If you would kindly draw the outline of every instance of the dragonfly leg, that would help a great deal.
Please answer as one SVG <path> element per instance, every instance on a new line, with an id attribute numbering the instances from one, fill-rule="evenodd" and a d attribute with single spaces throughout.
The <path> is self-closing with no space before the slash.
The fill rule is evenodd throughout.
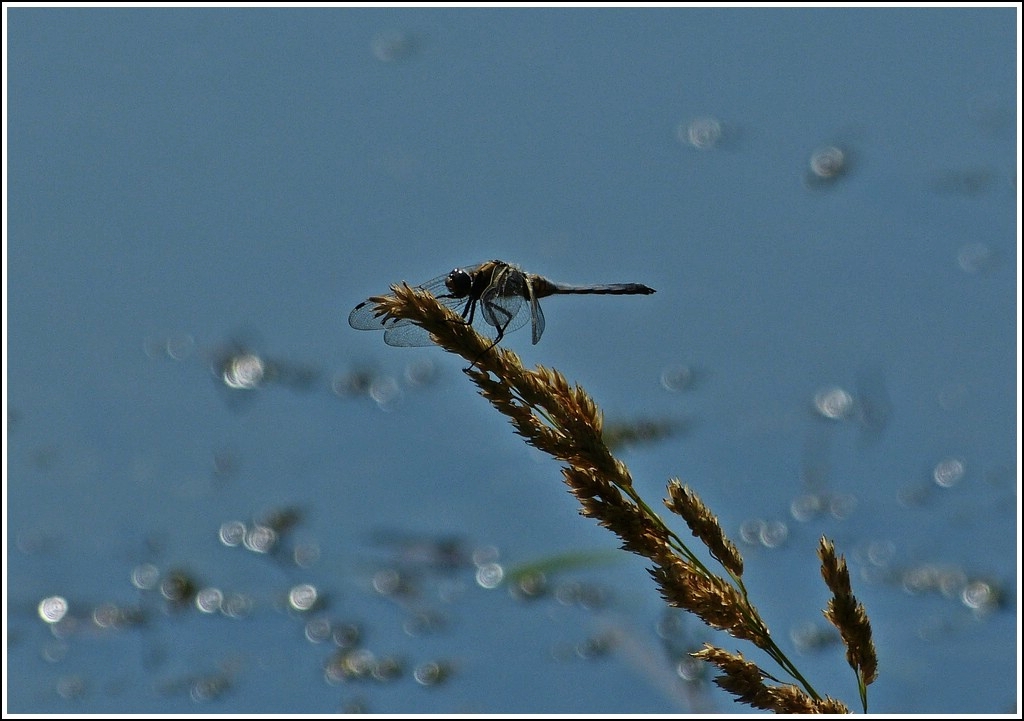
<path id="1" fill-rule="evenodd" d="M 462 311 L 460 319 L 451 321 L 449 322 L 465 325 L 472 325 L 474 318 L 476 307 L 476 300 L 469 299 Z M 447 298 L 452 296 L 442 296 Z"/>
<path id="2" fill-rule="evenodd" d="M 502 308 L 502 312 L 508 316 L 503 325 L 494 325 L 497 331 L 496 336 L 492 343 L 476 358 L 466 370 L 470 370 L 485 356 L 495 347 L 497 346 L 504 336 L 505 331 L 514 318 L 514 314 L 509 314 L 508 311 Z"/>

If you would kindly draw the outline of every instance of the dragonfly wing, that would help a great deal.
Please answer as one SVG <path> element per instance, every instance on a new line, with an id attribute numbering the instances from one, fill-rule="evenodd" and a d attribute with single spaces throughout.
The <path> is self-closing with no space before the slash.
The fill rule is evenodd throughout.
<path id="1" fill-rule="evenodd" d="M 349 323 L 351 327 L 362 330 L 385 330 L 384 340 L 387 344 L 400 347 L 413 346 L 424 346 L 432 344 L 429 333 L 408 320 L 389 317 L 377 311 L 377 304 L 372 298 L 359 303 L 349 314 Z M 460 316 L 466 309 L 467 299 L 452 297 L 447 288 L 448 274 L 444 274 L 418 286 L 418 289 L 430 292 L 441 303 L 447 306 Z"/>
<path id="2" fill-rule="evenodd" d="M 428 346 L 433 344 L 430 333 L 407 319 L 398 319 L 390 318 L 384 324 L 385 332 L 384 339 L 386 344 L 399 347 L 409 347 Z M 418 290 L 424 290 L 430 293 L 442 304 L 450 308 L 456 315 L 460 315 L 465 311 L 468 300 L 464 298 L 455 298 L 448 292 L 447 281 L 449 277 L 446 273 L 418 286 Z"/>
<path id="3" fill-rule="evenodd" d="M 537 297 L 531 291 L 530 298 L 530 303 L 532 322 L 532 344 L 537 344 L 541 338 L 545 328 L 545 318 Z"/>
<path id="4" fill-rule="evenodd" d="M 393 346 L 416 346 L 429 345 L 431 341 L 428 333 L 408 320 L 390 317 L 377 313 L 376 304 L 373 300 L 366 300 L 355 307 L 349 317 L 349 324 L 354 328 L 362 330 L 383 330 L 385 342 Z"/>
<path id="5" fill-rule="evenodd" d="M 358 304 L 351 312 L 349 316 L 349 323 L 352 328 L 363 330 L 382 330 L 389 331 L 400 326 L 409 325 L 410 321 L 386 317 L 385 315 L 377 311 L 377 305 L 372 297 Z M 442 275 L 417 287 L 438 296 L 445 292 L 445 281 L 448 275 Z M 451 305 L 450 301 L 445 303 Z"/>
<path id="6" fill-rule="evenodd" d="M 428 346 L 433 344 L 429 332 L 419 326 L 408 321 L 401 321 L 391 325 L 385 330 L 384 339 L 387 345 L 399 347 L 409 347 Z"/>
<path id="7" fill-rule="evenodd" d="M 505 332 L 521 327 L 522 323 L 516 324 L 522 304 L 522 298 L 515 296 L 503 296 L 492 286 L 481 295 L 479 313 L 488 325 Z"/>
<path id="8" fill-rule="evenodd" d="M 388 327 L 388 323 L 394 323 L 393 319 L 390 321 L 385 319 L 384 316 L 376 311 L 376 304 L 373 300 L 369 299 L 358 304 L 351 312 L 348 320 L 351 327 L 362 330 L 380 330 Z"/>
<path id="9" fill-rule="evenodd" d="M 506 266 L 497 271 L 491 283 L 480 297 L 480 311 L 488 325 L 492 326 L 499 334 L 505 334 L 521 328 L 532 315 L 525 312 L 523 283 L 525 279 L 522 273 Z"/>

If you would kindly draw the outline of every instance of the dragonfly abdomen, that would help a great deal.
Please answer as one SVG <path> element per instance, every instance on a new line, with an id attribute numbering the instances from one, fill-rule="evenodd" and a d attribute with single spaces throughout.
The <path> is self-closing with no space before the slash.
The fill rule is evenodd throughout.
<path id="1" fill-rule="evenodd" d="M 655 290 L 643 284 L 633 283 L 584 286 L 570 285 L 545 281 L 538 283 L 534 280 L 534 290 L 537 297 L 542 297 L 555 294 L 605 294 L 618 295 L 641 294 L 654 294 Z"/>

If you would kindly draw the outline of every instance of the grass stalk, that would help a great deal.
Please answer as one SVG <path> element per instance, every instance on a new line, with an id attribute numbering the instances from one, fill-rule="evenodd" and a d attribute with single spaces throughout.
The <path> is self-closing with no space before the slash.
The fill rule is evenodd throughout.
<path id="1" fill-rule="evenodd" d="M 742 582 L 743 560 L 737 548 L 728 540 L 717 519 L 693 491 L 674 478 L 669 483 L 665 507 L 683 519 L 692 534 L 722 568 L 725 574 L 715 574 L 637 493 L 627 467 L 612 455 L 602 436 L 603 416 L 594 402 L 580 386 L 570 384 L 558 371 L 541 366 L 526 370 L 515 353 L 492 344 L 426 292 L 404 284 L 392 286 L 392 295 L 373 297 L 378 315 L 409 320 L 426 329 L 439 346 L 471 362 L 465 372 L 486 399 L 509 420 L 518 436 L 563 463 L 562 478 L 581 505 L 581 513 L 618 535 L 625 550 L 646 557 L 653 565 L 648 569 L 666 602 L 697 615 L 706 625 L 747 641 L 767 653 L 796 684 L 786 684 L 741 656 L 709 645 L 695 655 L 719 669 L 715 682 L 745 704 L 782 713 L 849 713 L 840 701 L 819 695 L 773 639 Z M 836 557 L 831 543 L 823 538 L 819 548 L 823 578 L 833 595 L 825 611 L 826 618 L 838 628 L 847 649 L 847 659 L 856 672 L 862 706 L 867 709 L 866 687 L 876 678 L 877 663 L 866 612 L 853 596 L 844 559 Z"/>

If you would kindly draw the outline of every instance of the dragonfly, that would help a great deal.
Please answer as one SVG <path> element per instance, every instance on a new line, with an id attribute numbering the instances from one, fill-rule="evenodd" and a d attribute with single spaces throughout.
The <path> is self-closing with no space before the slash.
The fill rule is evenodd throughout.
<path id="1" fill-rule="evenodd" d="M 441 303 L 453 310 L 462 320 L 493 341 L 488 351 L 499 343 L 505 336 L 531 322 L 533 345 L 538 343 L 545 329 L 545 317 L 538 300 L 552 295 L 575 294 L 645 295 L 655 293 L 654 289 L 642 284 L 632 283 L 597 285 L 571 285 L 552 281 L 542 276 L 525 272 L 520 267 L 501 260 L 492 261 L 456 268 L 419 286 L 420 290 L 428 291 Z M 388 345 L 401 347 L 431 345 L 429 333 L 409 320 L 380 316 L 376 311 L 376 303 L 369 299 L 358 304 L 349 314 L 349 325 L 360 330 L 384 330 L 384 340 Z"/>

